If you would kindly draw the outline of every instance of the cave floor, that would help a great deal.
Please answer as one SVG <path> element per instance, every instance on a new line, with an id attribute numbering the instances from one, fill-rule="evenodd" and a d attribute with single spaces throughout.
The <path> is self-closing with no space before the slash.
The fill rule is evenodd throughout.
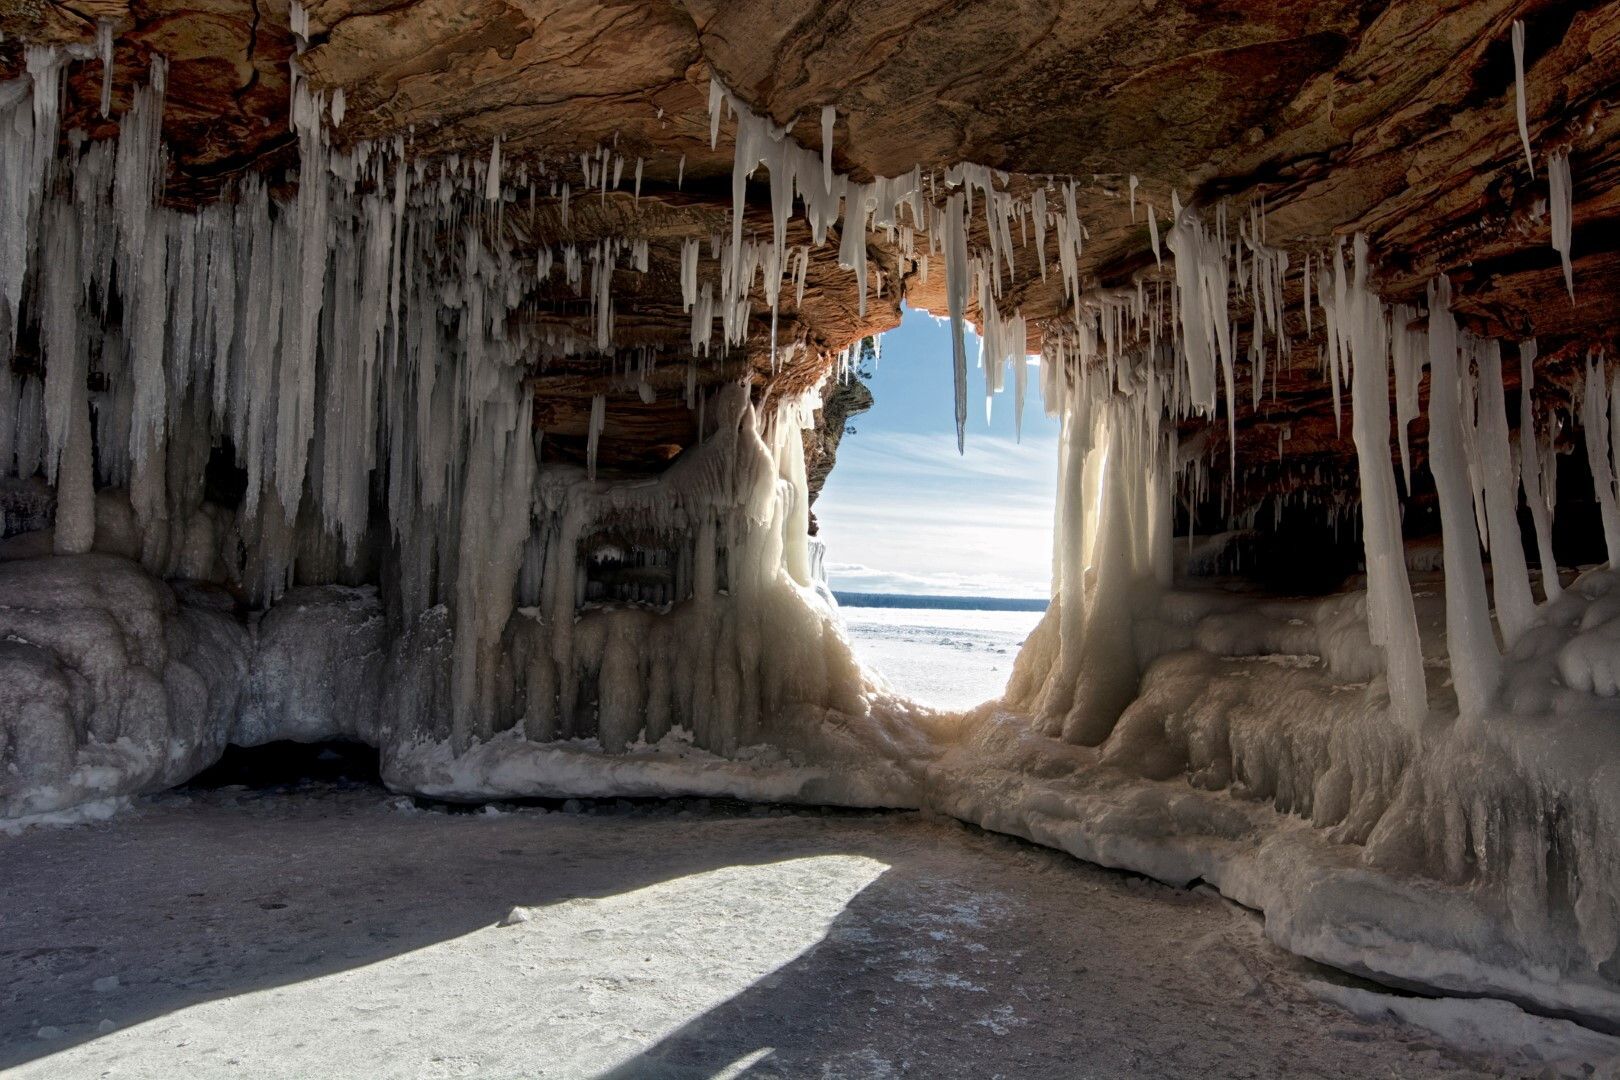
<path id="1" fill-rule="evenodd" d="M 752 808 L 696 801 L 453 814 L 369 787 L 309 783 L 292 790 L 226 789 L 155 796 L 107 822 L 0 836 L 0 1066 L 15 1076 L 769 1077 L 1477 1076 L 1502 1074 L 1398 1023 L 1361 1021 L 1312 995 L 1322 971 L 1267 944 L 1254 917 L 1203 888 L 1182 892 L 927 815 Z M 516 906 L 527 920 L 498 926 Z"/>

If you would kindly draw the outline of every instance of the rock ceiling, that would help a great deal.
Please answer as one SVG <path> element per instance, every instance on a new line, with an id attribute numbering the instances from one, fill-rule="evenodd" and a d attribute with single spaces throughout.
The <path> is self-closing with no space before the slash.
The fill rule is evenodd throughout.
<path id="1" fill-rule="evenodd" d="M 314 86 L 346 95 L 337 141 L 404 136 L 415 154 L 486 155 L 498 135 L 507 161 L 569 162 L 604 145 L 644 167 L 639 200 L 626 182 L 603 195 L 577 195 L 565 227 L 555 199 L 540 198 L 522 227 L 550 244 L 618 235 L 650 240 L 650 273 L 615 276 L 616 343 L 680 346 L 689 335 L 679 282 L 680 240 L 723 231 L 731 205 L 731 121 L 710 149 L 708 97 L 711 76 L 819 153 L 821 108 L 835 105 L 834 163 L 858 179 L 973 161 L 1006 172 L 1014 188 L 1076 178 L 1088 239 L 1081 268 L 1088 283 L 1120 287 L 1156 270 L 1144 218 L 1130 208 L 1128 177 L 1141 178 L 1137 198 L 1167 211 L 1171 192 L 1202 208 L 1227 200 L 1239 213 L 1263 199 L 1268 243 L 1305 255 L 1359 230 L 1370 237 L 1385 298 L 1417 300 L 1435 272 L 1452 274 L 1459 314 L 1484 333 L 1539 337 L 1552 384 L 1569 358 L 1614 339 L 1620 306 L 1620 2 L 1588 0 L 1068 0 L 893 0 L 854 2 L 679 0 L 315 0 L 301 69 Z M 294 167 L 297 148 L 288 124 L 290 11 L 280 0 L 0 0 L 0 69 L 20 69 L 19 40 L 91 43 L 98 19 L 115 21 L 114 120 L 99 117 L 100 64 L 74 66 L 64 124 L 108 135 L 155 52 L 170 59 L 165 131 L 173 155 L 166 197 L 179 204 L 210 199 L 240 173 Z M 867 247 L 887 286 L 859 315 L 854 274 L 837 266 L 835 243 L 815 251 L 802 304 L 785 299 L 776 337 L 803 346 L 779 374 L 770 374 L 770 312 L 756 303 L 748 350 L 703 363 L 705 383 L 736 378 L 748 364 L 786 390 L 815 379 L 838 350 L 898 323 L 901 299 L 942 312 L 945 287 L 874 232 Z M 585 359 L 536 366 L 537 421 L 559 455 L 581 451 L 592 394 L 616 394 L 601 446 L 604 463 L 650 468 L 693 440 L 693 422 L 676 389 L 685 374 L 672 367 L 646 405 Z M 1348 455 L 1348 424 L 1340 440 L 1298 314 L 1294 362 L 1271 399 L 1240 410 L 1240 450 L 1274 454 L 1279 426 L 1288 425 L 1295 455 Z M 1546 151 L 1568 149 L 1574 177 L 1574 304 L 1548 237 Z M 1034 349 L 1041 322 L 1065 311 L 1061 277 L 1023 258 L 1001 304 L 1029 318 Z M 1515 124 L 1511 22 L 1525 21 L 1529 129 L 1539 164 L 1530 176 Z M 770 229 L 766 189 L 749 192 L 748 228 Z M 579 305 L 560 289 L 546 318 L 586 322 Z"/>

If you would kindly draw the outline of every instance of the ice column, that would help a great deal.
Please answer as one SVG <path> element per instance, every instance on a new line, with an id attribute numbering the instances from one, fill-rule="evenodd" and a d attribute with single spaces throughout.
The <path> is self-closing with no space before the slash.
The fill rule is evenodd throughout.
<path id="1" fill-rule="evenodd" d="M 1536 436 L 1533 405 L 1534 363 L 1538 350 L 1536 339 L 1528 339 L 1519 343 L 1521 381 L 1520 386 L 1520 418 L 1518 448 L 1521 475 L 1526 501 L 1533 519 L 1545 600 L 1555 600 L 1562 592 L 1553 550 L 1551 533 L 1553 484 L 1543 485 L 1544 458 Z M 1547 457 L 1551 458 L 1553 450 L 1549 444 Z"/>
<path id="2" fill-rule="evenodd" d="M 1431 470 L 1436 483 L 1441 513 L 1448 649 L 1460 714 L 1479 716 L 1495 694 L 1499 657 L 1492 631 L 1470 482 L 1463 442 L 1458 369 L 1458 330 L 1450 309 L 1450 282 L 1444 275 L 1429 285 L 1429 339 L 1431 376 L 1429 445 Z"/>
<path id="3" fill-rule="evenodd" d="M 1361 479 L 1364 545 L 1368 577 L 1368 620 L 1372 641 L 1384 651 L 1391 708 L 1406 724 L 1416 727 L 1427 714 L 1427 692 L 1417 625 L 1406 568 L 1390 447 L 1390 403 L 1387 323 L 1379 301 L 1366 287 L 1368 260 L 1365 236 L 1358 235 L 1355 243 L 1356 265 L 1354 282 L 1347 294 L 1348 308 L 1340 308 L 1339 317 L 1347 320 L 1352 360 L 1353 433 Z"/>
<path id="4" fill-rule="evenodd" d="M 1509 650 L 1535 619 L 1535 606 L 1529 583 L 1517 512 L 1519 478 L 1508 435 L 1499 341 L 1493 340 L 1480 341 L 1475 350 L 1479 368 L 1479 451 L 1482 459 L 1492 570 L 1492 585 L 1498 621 L 1505 647 Z"/>

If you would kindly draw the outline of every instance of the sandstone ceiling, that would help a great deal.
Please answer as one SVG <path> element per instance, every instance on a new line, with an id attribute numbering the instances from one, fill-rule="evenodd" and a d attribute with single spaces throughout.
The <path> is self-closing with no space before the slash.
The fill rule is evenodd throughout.
<path id="1" fill-rule="evenodd" d="M 1613 342 L 1620 314 L 1620 2 L 1592 0 L 1069 0 L 886 0 L 879 2 L 669 0 L 315 0 L 300 68 L 315 86 L 346 97 L 338 141 L 404 137 L 415 155 L 486 155 L 498 136 L 507 161 L 572 162 L 605 146 L 643 167 L 639 199 L 626 178 L 614 191 L 576 194 L 566 225 L 557 199 L 542 196 L 514 225 L 538 243 L 584 242 L 610 234 L 649 240 L 649 273 L 615 275 L 616 345 L 681 349 L 689 333 L 679 285 L 680 241 L 725 230 L 731 203 L 731 122 L 710 148 L 710 77 L 819 152 L 821 107 L 835 105 L 834 163 L 858 179 L 973 161 L 1006 172 L 1014 190 L 1075 178 L 1088 237 L 1081 269 L 1088 283 L 1122 287 L 1157 271 L 1140 205 L 1133 216 L 1127 178 L 1140 177 L 1137 199 L 1167 213 L 1172 188 L 1193 205 L 1265 206 L 1267 242 L 1304 256 L 1359 230 L 1370 237 L 1386 299 L 1418 301 L 1432 274 L 1452 274 L 1458 313 L 1483 333 L 1540 337 L 1550 381 L 1587 347 Z M 107 136 L 156 52 L 171 61 L 164 125 L 172 156 L 166 197 L 180 204 L 211 199 L 245 171 L 285 172 L 297 162 L 289 118 L 290 10 L 281 0 L 0 0 L 0 68 L 20 67 L 19 40 L 91 43 L 98 19 L 116 24 L 114 118 L 99 117 L 100 65 L 74 68 L 65 125 Z M 747 351 L 705 360 L 699 378 L 712 385 L 753 367 L 775 392 L 809 384 L 841 348 L 898 323 L 901 300 L 943 312 L 943 273 L 924 282 L 916 264 L 874 232 L 867 248 L 886 285 L 860 315 L 854 274 L 838 267 L 833 243 L 815 252 L 802 304 L 785 297 L 776 336 L 788 363 L 772 372 L 769 310 L 755 303 Z M 609 466 L 651 468 L 694 440 L 694 421 L 680 398 L 681 369 L 659 369 L 656 401 L 642 404 L 593 359 L 536 364 L 537 419 L 556 455 L 582 454 L 591 395 L 614 393 L 601 453 Z M 1349 436 L 1338 437 L 1302 319 L 1293 314 L 1294 361 L 1259 407 L 1240 409 L 1240 452 L 1273 458 L 1283 429 L 1293 458 L 1348 456 Z M 1546 151 L 1568 149 L 1574 177 L 1574 303 L 1548 239 Z M 1001 305 L 1030 319 L 1031 341 L 1066 309 L 1061 278 L 1023 257 Z M 1515 124 L 1510 25 L 1525 21 L 1529 128 L 1539 164 L 1530 176 Z M 532 317 L 585 324 L 579 301 L 560 289 Z M 747 228 L 769 231 L 771 216 L 763 184 L 750 189 Z M 808 226 L 796 219 L 792 238 L 808 243 Z"/>

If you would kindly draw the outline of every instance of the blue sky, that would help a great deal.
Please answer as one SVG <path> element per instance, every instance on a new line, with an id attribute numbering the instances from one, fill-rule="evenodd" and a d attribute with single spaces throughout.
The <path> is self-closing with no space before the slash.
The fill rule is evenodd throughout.
<path id="1" fill-rule="evenodd" d="M 1007 390 L 996 397 L 990 421 L 985 420 L 984 373 L 977 367 L 978 339 L 969 337 L 969 405 L 965 456 L 958 456 L 955 440 L 950 324 L 911 309 L 900 327 L 883 336 L 883 356 L 870 385 L 875 401 L 873 410 L 852 419 L 856 432 L 843 440 L 836 464 L 814 508 L 827 549 L 827 573 L 833 589 L 940 595 L 1047 596 L 1050 578 L 1051 532 L 1056 476 L 1058 422 L 1046 417 L 1039 397 L 1037 368 L 1030 368 L 1021 444 L 1014 440 L 1012 373 Z"/>

